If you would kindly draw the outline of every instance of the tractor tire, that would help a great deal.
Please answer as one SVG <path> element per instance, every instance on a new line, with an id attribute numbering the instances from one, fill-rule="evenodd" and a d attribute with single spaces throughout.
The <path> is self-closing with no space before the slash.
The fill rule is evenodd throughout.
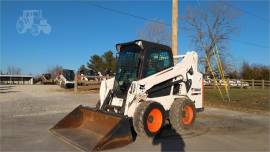
<path id="1" fill-rule="evenodd" d="M 43 28 L 41 28 L 44 34 L 50 34 L 51 30 L 51 26 L 49 24 L 46 24 L 41 26 Z"/>
<path id="2" fill-rule="evenodd" d="M 146 102 L 141 102 L 137 108 L 136 108 L 133 119 L 133 125 L 135 132 L 136 130 L 137 135 L 145 137 L 151 137 L 159 133 L 161 129 L 164 125 L 165 121 L 165 111 L 162 105 L 156 102 L 150 101 L 144 101 Z"/>
<path id="3" fill-rule="evenodd" d="M 17 32 L 20 34 L 22 34 L 26 32 L 27 28 L 23 19 L 20 18 L 17 22 L 16 25 Z"/>
<path id="4" fill-rule="evenodd" d="M 170 122 L 172 126 L 176 131 L 179 135 L 180 134 L 184 132 L 187 131 L 192 128 L 196 116 L 196 112 L 194 103 L 188 99 L 175 99 L 175 100 L 171 106 L 169 113 L 169 116 Z"/>
<path id="5" fill-rule="evenodd" d="M 33 24 L 31 28 L 31 34 L 34 36 L 38 36 L 40 33 L 40 29 L 39 25 L 35 24 Z"/>

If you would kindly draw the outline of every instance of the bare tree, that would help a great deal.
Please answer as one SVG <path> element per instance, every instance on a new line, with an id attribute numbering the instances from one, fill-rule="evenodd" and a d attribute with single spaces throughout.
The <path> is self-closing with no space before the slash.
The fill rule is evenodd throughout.
<path id="1" fill-rule="evenodd" d="M 49 68 L 48 67 L 47 73 L 51 74 L 52 78 L 54 78 L 59 74 L 61 73 L 63 69 L 62 66 L 56 65 L 54 66 L 53 66 Z"/>
<path id="2" fill-rule="evenodd" d="M 234 66 L 233 62 L 234 64 L 233 57 L 229 54 L 231 53 L 225 52 L 225 49 L 222 53 L 221 51 L 222 54 L 220 54 L 221 66 L 224 73 L 225 71 L 225 75 L 226 75 L 236 70 L 237 68 Z M 212 63 L 211 63 L 213 70 L 215 73 L 219 73 L 218 66 L 216 61 L 217 59 L 216 57 L 212 57 Z M 205 62 L 205 60 L 201 60 L 203 61 L 204 64 Z"/>
<path id="3" fill-rule="evenodd" d="M 8 66 L 7 70 L 7 74 L 14 75 L 20 75 L 21 73 L 21 69 L 19 67 L 13 66 Z"/>
<path id="4" fill-rule="evenodd" d="M 226 60 L 225 50 L 227 49 L 226 45 L 228 40 L 230 40 L 231 35 L 236 32 L 237 28 L 236 24 L 234 24 L 234 20 L 239 16 L 239 12 L 236 11 L 227 6 L 224 2 L 210 2 L 205 8 L 199 7 L 189 7 L 185 13 L 183 17 L 183 30 L 187 31 L 187 32 L 191 38 L 192 42 L 194 43 L 196 48 L 199 52 L 201 58 L 206 56 L 211 64 L 213 54 L 213 49 L 217 46 L 219 50 L 220 56 L 223 56 L 222 60 Z M 208 65 L 206 60 L 202 60 L 204 65 L 205 74 L 210 74 L 210 68 Z"/>
<path id="5" fill-rule="evenodd" d="M 171 35 L 170 31 L 168 27 L 166 27 L 165 23 L 161 22 L 146 22 L 143 28 L 141 28 L 138 32 L 138 37 L 141 39 L 150 41 L 163 44 L 170 45 L 171 45 Z"/>

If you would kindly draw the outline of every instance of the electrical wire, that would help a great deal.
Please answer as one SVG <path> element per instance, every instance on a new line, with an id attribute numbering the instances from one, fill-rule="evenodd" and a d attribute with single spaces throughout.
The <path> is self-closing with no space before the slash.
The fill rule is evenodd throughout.
<path id="1" fill-rule="evenodd" d="M 269 46 L 266 46 L 259 44 L 247 41 L 243 41 L 241 40 L 228 38 L 228 40 L 235 41 L 246 45 L 253 46 L 260 48 L 269 49 Z"/>
<path id="2" fill-rule="evenodd" d="M 95 7 L 109 11 L 123 15 L 129 16 L 135 18 L 147 21 L 156 23 L 158 24 L 162 24 L 166 26 L 171 26 L 171 24 L 162 22 L 157 20 L 150 19 L 145 17 L 139 16 L 128 12 L 122 11 L 115 9 L 107 7 L 102 6 L 95 3 L 89 2 L 91 3 L 87 3 Z"/>
<path id="3" fill-rule="evenodd" d="M 243 13 L 247 14 L 256 18 L 257 19 L 259 19 L 268 23 L 270 23 L 270 21 L 269 20 L 265 18 L 255 14 L 251 12 L 245 10 L 241 8 L 235 6 L 227 2 L 224 2 L 222 1 L 220 2 L 234 9 L 236 9 L 242 12 Z"/>
<path id="4" fill-rule="evenodd" d="M 91 5 L 91 6 L 105 10 L 119 14 L 131 17 L 142 20 L 150 22 L 159 23 L 157 24 L 162 24 L 169 27 L 170 28 L 171 28 L 171 24 L 162 22 L 160 21 L 151 19 L 137 15 L 124 11 L 115 9 L 113 8 L 105 7 L 101 5 L 99 5 L 95 3 L 87 1 L 83 1 L 86 2 L 88 2 L 86 3 Z M 244 41 L 236 39 L 227 39 L 229 40 L 240 43 L 247 45 L 254 46 L 260 48 L 267 48 L 268 50 L 269 46 L 266 46 L 252 42 Z M 200 2 L 197 0 L 197 4 L 198 3 Z M 201 5 L 198 6 L 201 7 Z"/>

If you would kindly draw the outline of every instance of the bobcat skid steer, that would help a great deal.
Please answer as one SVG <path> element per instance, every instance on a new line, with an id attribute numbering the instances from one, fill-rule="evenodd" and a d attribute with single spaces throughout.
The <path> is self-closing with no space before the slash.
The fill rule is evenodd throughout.
<path id="1" fill-rule="evenodd" d="M 189 52 L 184 55 L 178 57 L 183 59 L 174 66 L 172 52 L 168 46 L 140 40 L 127 43 L 117 44 L 116 46 L 118 53 L 116 73 L 115 77 L 101 82 L 100 91 L 100 99 L 95 108 L 88 107 L 80 105 L 65 117 L 52 128 L 51 132 L 68 142 L 86 151 L 93 151 L 109 149 L 127 145 L 133 141 L 133 134 L 131 128 L 133 128 L 139 136 L 151 137 L 157 134 L 165 124 L 165 120 L 169 120 L 172 126 L 180 135 L 182 131 L 190 128 L 194 121 L 197 111 L 203 110 L 202 100 L 203 90 L 203 81 L 202 74 L 198 72 L 197 66 L 198 62 L 198 55 L 194 52 Z"/>

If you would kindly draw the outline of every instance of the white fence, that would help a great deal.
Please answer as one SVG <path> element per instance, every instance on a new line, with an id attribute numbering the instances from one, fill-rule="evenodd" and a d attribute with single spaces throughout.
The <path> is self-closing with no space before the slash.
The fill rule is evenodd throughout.
<path id="1" fill-rule="evenodd" d="M 251 79 L 253 80 L 237 79 L 227 79 L 226 81 L 228 82 L 228 86 L 230 87 L 239 88 L 261 88 L 263 89 L 270 86 L 270 81 L 266 80 L 257 80 Z M 217 85 L 222 86 L 224 86 L 226 84 L 225 82 L 221 80 L 216 80 L 218 81 L 217 83 L 212 79 L 206 79 L 208 80 L 204 80 L 204 85 L 206 86 L 213 87 Z"/>

